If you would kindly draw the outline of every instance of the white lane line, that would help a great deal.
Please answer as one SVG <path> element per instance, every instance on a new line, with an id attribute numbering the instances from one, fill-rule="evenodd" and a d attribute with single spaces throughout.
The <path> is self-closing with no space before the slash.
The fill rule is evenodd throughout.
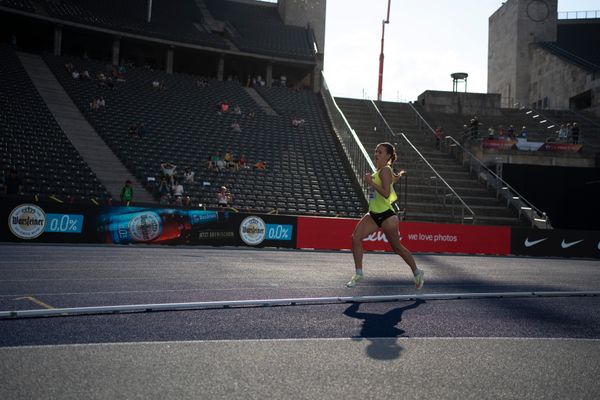
<path id="1" fill-rule="evenodd" d="M 298 342 L 358 342 L 364 340 L 374 341 L 379 340 L 383 340 L 387 341 L 395 339 L 402 341 L 488 341 L 492 340 L 497 341 L 542 341 L 565 342 L 600 342 L 600 338 L 540 337 L 447 337 L 442 336 L 436 337 L 407 337 L 399 336 L 397 337 L 364 337 L 352 338 L 348 337 L 316 338 L 283 338 L 261 339 L 220 339 L 163 341 L 117 342 L 89 343 L 58 344 L 44 345 L 4 346 L 0 348 L 0 353 L 4 350 L 13 349 L 17 349 L 21 350 L 50 348 L 55 349 L 64 348 L 87 347 L 115 347 L 138 346 L 162 346 L 185 345 L 201 344 L 254 343 Z"/>
<path id="2" fill-rule="evenodd" d="M 0 311 L 0 318 L 15 318 L 49 316 L 56 316 L 90 314 L 143 312 L 158 311 L 195 310 L 222 308 L 288 306 L 319 304 L 355 303 L 403 301 L 428 300 L 452 300 L 498 298 L 558 297 L 567 297 L 600 296 L 600 291 L 563 291 L 541 292 L 508 292 L 486 293 L 463 293 L 403 295 L 367 296 L 335 297 L 293 298 L 250 300 L 211 301 L 198 302 L 143 304 L 83 307 L 63 308 L 36 310 Z"/>
<path id="3" fill-rule="evenodd" d="M 207 288 L 203 287 L 183 289 L 132 290 L 93 291 L 79 292 L 35 292 L 4 294 L 0 294 L 0 298 L 6 297 L 9 298 L 29 295 L 42 296 L 68 296 L 91 295 L 120 294 L 139 294 L 162 293 L 195 292 L 209 293 L 212 292 L 229 292 L 252 291 L 272 291 L 276 289 L 293 291 L 304 290 L 340 290 L 349 291 L 349 289 L 339 286 L 312 286 L 308 287 L 304 286 L 273 286 L 273 284 L 266 284 L 265 286 L 253 287 L 225 288 Z M 502 286 L 508 288 L 521 288 L 528 285 L 523 284 L 484 285 L 480 284 L 447 284 L 435 285 L 430 283 L 426 289 L 439 288 L 461 288 L 495 286 Z M 406 289 L 407 285 L 400 283 L 395 285 L 361 285 L 360 289 L 387 289 L 394 288 Z M 562 287 L 571 291 L 594 291 L 584 286 L 576 287 L 573 284 L 571 288 Z M 529 291 L 534 292 L 546 291 L 544 288 L 540 287 L 538 289 Z M 554 285 L 549 284 L 546 286 L 554 287 Z M 564 281 L 560 284 L 564 285 Z"/>

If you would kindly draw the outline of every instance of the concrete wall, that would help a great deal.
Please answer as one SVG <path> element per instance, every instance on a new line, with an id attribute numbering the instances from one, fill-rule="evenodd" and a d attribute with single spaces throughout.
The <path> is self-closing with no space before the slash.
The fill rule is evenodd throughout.
<path id="1" fill-rule="evenodd" d="M 508 0 L 489 18 L 488 69 L 488 93 L 501 93 L 503 106 L 511 106 L 514 102 L 527 103 L 529 98 L 531 51 L 531 44 L 540 41 L 556 42 L 557 36 L 557 0 Z"/>
<path id="2" fill-rule="evenodd" d="M 418 98 L 418 103 L 430 112 L 438 112 L 452 114 L 476 115 L 480 114 L 493 115 L 500 115 L 500 94 L 469 93 L 457 92 L 435 91 L 424 91 Z"/>
<path id="3" fill-rule="evenodd" d="M 592 79 L 594 75 L 534 45 L 532 46 L 531 79 L 529 100 L 528 104 L 532 104 L 547 97 L 547 105 L 543 108 L 554 109 L 569 109 L 569 98 L 586 91 L 595 86 L 599 89 L 600 81 L 598 81 L 593 85 Z"/>
<path id="4" fill-rule="evenodd" d="M 278 4 L 280 16 L 286 25 L 291 25 L 303 27 L 310 26 L 314 32 L 319 52 L 324 54 L 325 32 L 326 0 L 279 0 Z"/>
<path id="5" fill-rule="evenodd" d="M 516 1 L 508 1 L 497 10 L 489 19 L 488 52 L 488 80 L 487 89 L 488 93 L 499 93 L 502 97 L 502 106 L 507 107 L 515 102 L 515 98 L 517 61 L 516 57 L 517 41 L 517 35 L 515 23 L 517 16 L 518 7 Z"/>

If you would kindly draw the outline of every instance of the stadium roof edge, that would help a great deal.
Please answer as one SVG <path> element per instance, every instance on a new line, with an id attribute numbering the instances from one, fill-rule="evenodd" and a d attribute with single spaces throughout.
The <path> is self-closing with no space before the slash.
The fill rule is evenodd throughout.
<path id="1" fill-rule="evenodd" d="M 192 43 L 180 42 L 141 35 L 88 25 L 75 22 L 62 20 L 52 17 L 35 14 L 20 10 L 18 10 L 0 5 L 0 11 L 23 16 L 64 26 L 68 26 L 81 29 L 98 32 L 145 41 L 169 45 L 173 46 L 210 52 L 258 59 L 268 61 L 272 61 L 284 63 L 301 64 L 308 66 L 316 66 L 316 60 L 310 60 L 271 56 L 248 52 L 215 48 Z"/>

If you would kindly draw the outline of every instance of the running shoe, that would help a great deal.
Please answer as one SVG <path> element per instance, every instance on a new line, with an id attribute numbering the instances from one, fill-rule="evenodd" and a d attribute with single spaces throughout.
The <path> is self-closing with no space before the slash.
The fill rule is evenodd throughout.
<path id="1" fill-rule="evenodd" d="M 363 275 L 362 275 L 357 274 L 353 275 L 350 281 L 346 283 L 346 287 L 351 288 L 355 287 L 358 282 L 363 279 Z"/>
<path id="2" fill-rule="evenodd" d="M 422 289 L 424 282 L 424 270 L 420 269 L 417 268 L 416 273 L 415 271 L 414 276 L 415 286 L 417 290 L 418 290 Z"/>

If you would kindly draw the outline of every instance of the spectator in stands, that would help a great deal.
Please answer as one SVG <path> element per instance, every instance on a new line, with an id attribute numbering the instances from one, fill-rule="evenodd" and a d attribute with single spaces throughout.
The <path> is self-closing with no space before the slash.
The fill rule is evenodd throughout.
<path id="1" fill-rule="evenodd" d="M 234 201 L 233 200 L 233 197 L 229 191 L 226 186 L 221 186 L 217 194 L 217 202 L 219 207 L 225 208 L 229 206 L 230 202 Z"/>
<path id="2" fill-rule="evenodd" d="M 236 161 L 235 163 L 233 152 L 230 150 L 228 150 L 225 154 L 223 158 L 225 162 L 226 166 L 226 168 L 232 170 L 236 170 Z"/>
<path id="3" fill-rule="evenodd" d="M 578 144 L 579 140 L 580 130 L 580 128 L 577 122 L 573 122 L 573 124 L 571 132 L 572 143 L 574 144 Z"/>
<path id="4" fill-rule="evenodd" d="M 441 127 L 439 126 L 437 126 L 435 130 L 436 144 L 436 148 L 440 148 L 440 142 L 441 140 L 443 135 L 443 131 Z"/>
<path id="5" fill-rule="evenodd" d="M 130 136 L 135 136 L 139 137 L 139 129 L 138 125 L 134 123 L 135 124 L 130 125 L 128 132 Z"/>
<path id="6" fill-rule="evenodd" d="M 232 132 L 241 133 L 242 131 L 241 127 L 238 121 L 237 120 L 233 120 L 235 121 L 230 125 Z"/>
<path id="7" fill-rule="evenodd" d="M 75 79 L 79 79 L 80 75 L 80 73 L 78 71 L 74 70 L 71 75 L 72 75 L 72 78 Z"/>
<path id="8" fill-rule="evenodd" d="M 159 85 L 159 89 L 164 91 L 165 89 L 166 91 L 166 84 L 164 80 L 162 80 Z"/>
<path id="9" fill-rule="evenodd" d="M 219 158 L 218 153 L 215 152 L 213 155 L 209 155 L 207 159 L 207 169 L 210 170 L 215 170 L 216 168 L 216 160 Z"/>
<path id="10" fill-rule="evenodd" d="M 508 138 L 512 140 L 513 139 L 515 138 L 515 130 L 513 125 L 510 125 L 507 132 L 508 134 Z"/>
<path id="11" fill-rule="evenodd" d="M 568 137 L 568 132 L 567 127 L 565 124 L 561 124 L 558 133 L 558 140 L 562 142 L 566 142 Z"/>
<path id="12" fill-rule="evenodd" d="M 84 80 L 88 80 L 92 78 L 91 77 L 88 70 L 85 70 L 81 73 L 80 78 L 80 79 Z"/>
<path id="13" fill-rule="evenodd" d="M 246 117 L 249 119 L 254 119 L 255 117 L 255 112 L 253 111 L 251 111 L 247 113 Z"/>
<path id="14" fill-rule="evenodd" d="M 133 183 L 129 180 L 126 180 L 124 185 L 121 190 L 120 194 L 120 198 L 123 205 L 129 205 L 133 198 L 133 189 L 131 185 Z"/>
<path id="15" fill-rule="evenodd" d="M 74 64 L 73 66 L 72 62 L 67 62 L 69 63 L 66 63 L 64 67 L 65 67 L 65 69 L 68 73 L 72 73 L 74 70 Z"/>
<path id="16" fill-rule="evenodd" d="M 488 139 L 495 139 L 496 135 L 495 136 L 495 131 L 493 127 L 489 127 L 488 130 Z"/>
<path id="17" fill-rule="evenodd" d="M 296 116 L 294 116 L 291 122 L 293 127 L 301 127 L 305 124 L 305 120 Z"/>
<path id="18" fill-rule="evenodd" d="M 479 136 L 479 121 L 476 115 L 470 120 L 471 138 L 475 138 Z"/>
<path id="19" fill-rule="evenodd" d="M 528 131 L 526 127 L 527 126 L 523 126 L 519 135 L 519 138 L 523 138 L 523 139 L 527 140 L 528 136 Z"/>
<path id="20" fill-rule="evenodd" d="M 160 85 L 160 82 L 158 80 L 154 80 L 152 83 L 152 87 L 156 89 L 158 89 Z"/>
<path id="21" fill-rule="evenodd" d="M 233 108 L 232 114 L 233 113 L 235 115 L 241 115 L 242 113 L 240 106 L 237 104 L 235 104 Z"/>
<path id="22" fill-rule="evenodd" d="M 18 175 L 16 169 L 13 168 L 9 170 L 8 175 L 5 175 L 4 182 L 4 193 L 7 195 L 17 195 L 21 193 L 23 189 L 22 184 L 22 180 Z"/>
<path id="23" fill-rule="evenodd" d="M 174 185 L 172 189 L 175 202 L 176 205 L 182 205 L 182 199 L 184 192 L 184 188 L 180 180 L 176 180 Z"/>
<path id="24" fill-rule="evenodd" d="M 225 170 L 226 168 L 226 164 L 223 158 L 219 157 L 216 161 L 215 164 L 217 171 L 219 171 L 220 172 Z"/>
<path id="25" fill-rule="evenodd" d="M 498 130 L 498 136 L 501 140 L 505 139 L 506 132 L 503 126 L 504 125 L 499 125 Z"/>
<path id="26" fill-rule="evenodd" d="M 191 170 L 191 168 L 190 167 L 186 167 L 184 173 L 183 178 L 184 176 L 184 182 L 187 184 L 192 184 L 194 181 L 195 172 Z"/>
<path id="27" fill-rule="evenodd" d="M 97 110 L 99 108 L 98 104 L 98 100 L 95 98 L 93 98 L 89 105 L 91 111 L 92 110 Z"/>
<path id="28" fill-rule="evenodd" d="M 162 176 L 158 187 L 158 191 L 160 198 L 160 203 L 161 205 L 165 205 L 169 204 L 169 195 L 171 191 L 170 185 L 167 181 L 166 177 Z"/>
<path id="29" fill-rule="evenodd" d="M 229 104 L 227 100 L 223 100 L 219 103 L 218 108 L 218 113 L 221 114 L 226 114 L 229 110 Z"/>
<path id="30" fill-rule="evenodd" d="M 247 161 L 245 155 L 242 154 L 239 159 L 237 163 L 238 169 L 246 169 L 248 168 Z"/>
<path id="31" fill-rule="evenodd" d="M 161 163 L 161 169 L 163 174 L 168 180 L 171 185 L 174 184 L 174 177 L 177 166 L 171 163 L 167 162 L 165 163 Z"/>
<path id="32" fill-rule="evenodd" d="M 572 127 L 571 123 L 567 123 L 566 127 L 567 129 L 567 136 L 565 142 L 568 142 L 569 140 L 572 136 Z"/>
<path id="33" fill-rule="evenodd" d="M 287 77 L 285 75 L 281 75 L 280 80 L 280 86 L 283 87 L 287 87 Z"/>
<path id="34" fill-rule="evenodd" d="M 97 107 L 99 108 L 104 107 L 106 106 L 106 102 L 104 98 L 104 97 L 101 96 L 97 101 Z"/>
<path id="35" fill-rule="evenodd" d="M 259 161 L 254 164 L 255 169 L 260 170 L 266 170 L 267 166 L 267 163 L 264 161 Z"/>

